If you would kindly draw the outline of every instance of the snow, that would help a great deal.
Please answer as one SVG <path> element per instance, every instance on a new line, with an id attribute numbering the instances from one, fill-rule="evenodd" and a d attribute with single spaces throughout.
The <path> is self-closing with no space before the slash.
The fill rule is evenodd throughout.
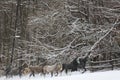
<path id="1" fill-rule="evenodd" d="M 43 76 L 37 75 L 34 77 L 29 77 L 29 75 L 25 76 L 23 76 L 20 78 L 19 76 L 15 76 L 12 78 L 1 77 L 0 80 L 120 80 L 120 71 L 118 70 L 113 70 L 115 71 L 111 71 L 97 72 L 92 72 L 94 73 L 87 72 L 83 74 L 81 74 L 81 72 L 76 71 L 78 72 L 70 72 L 67 74 L 63 73 L 58 75 L 59 76 L 55 76 L 51 77 L 50 75 Z"/>

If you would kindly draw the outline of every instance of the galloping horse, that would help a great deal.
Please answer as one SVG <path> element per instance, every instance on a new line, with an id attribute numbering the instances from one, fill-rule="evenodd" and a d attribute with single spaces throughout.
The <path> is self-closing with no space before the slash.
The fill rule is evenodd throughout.
<path id="1" fill-rule="evenodd" d="M 32 75 L 35 76 L 35 74 L 43 73 L 43 66 L 29 66 L 31 67 L 27 67 L 23 69 L 22 73 L 25 74 L 30 74 L 31 77 Z"/>
<path id="2" fill-rule="evenodd" d="M 63 66 L 62 72 L 64 69 L 67 74 L 68 70 L 73 71 L 77 71 L 78 65 L 77 58 L 75 58 L 71 63 L 67 64 L 62 64 L 62 68 Z"/>
<path id="3" fill-rule="evenodd" d="M 66 73 L 67 73 L 69 69 L 72 73 L 72 71 L 77 71 L 79 69 L 77 68 L 83 69 L 85 70 L 81 73 L 84 73 L 86 70 L 85 66 L 86 67 L 87 58 L 89 57 L 76 57 L 71 63 L 67 64 L 62 64 L 63 67 L 62 72 L 64 69 Z"/>
<path id="4" fill-rule="evenodd" d="M 50 65 L 46 65 L 43 67 L 43 71 L 44 75 L 50 73 L 51 73 L 51 75 L 52 77 L 54 73 L 57 73 L 58 76 L 58 72 L 61 72 L 62 68 L 62 64 L 56 63 L 58 64 Z"/>

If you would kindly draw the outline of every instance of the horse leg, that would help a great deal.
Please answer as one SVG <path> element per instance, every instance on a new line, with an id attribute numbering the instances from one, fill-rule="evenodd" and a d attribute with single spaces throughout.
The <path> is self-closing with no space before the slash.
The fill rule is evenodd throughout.
<path id="1" fill-rule="evenodd" d="M 53 72 L 51 72 L 51 77 L 53 77 Z"/>
<path id="2" fill-rule="evenodd" d="M 29 77 L 30 77 L 34 74 L 30 73 Z"/>
<path id="3" fill-rule="evenodd" d="M 68 73 L 68 69 L 65 69 L 65 73 L 67 74 Z"/>
<path id="4" fill-rule="evenodd" d="M 74 67 L 70 70 L 73 71 L 77 71 L 77 67 Z"/>
<path id="5" fill-rule="evenodd" d="M 84 68 L 84 71 L 82 73 L 86 72 L 86 68 Z"/>
<path id="6" fill-rule="evenodd" d="M 31 78 L 32 74 L 35 78 L 35 72 L 33 70 L 30 75 Z"/>
<path id="7" fill-rule="evenodd" d="M 33 73 L 34 78 L 35 77 L 35 73 Z"/>
<path id="8" fill-rule="evenodd" d="M 46 76 L 46 72 L 44 70 L 43 72 L 44 78 Z"/>
<path id="9" fill-rule="evenodd" d="M 43 73 L 44 77 L 46 76 L 46 73 Z"/>
<path id="10" fill-rule="evenodd" d="M 56 72 L 55 76 L 58 76 L 58 72 Z"/>
<path id="11" fill-rule="evenodd" d="M 58 76 L 58 71 L 57 74 L 56 76 Z"/>
<path id="12" fill-rule="evenodd" d="M 75 66 L 74 71 L 77 71 L 77 67 L 76 68 Z"/>
<path id="13" fill-rule="evenodd" d="M 86 72 L 86 68 L 85 67 L 86 65 L 85 64 L 82 66 L 84 70 L 82 73 Z"/>

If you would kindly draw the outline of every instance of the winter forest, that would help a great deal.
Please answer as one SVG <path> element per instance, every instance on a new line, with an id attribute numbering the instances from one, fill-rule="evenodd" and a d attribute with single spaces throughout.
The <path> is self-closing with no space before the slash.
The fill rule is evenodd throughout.
<path id="1" fill-rule="evenodd" d="M 52 65 L 58 62 L 62 64 L 68 64 L 72 61 L 77 57 L 82 58 L 87 57 L 86 63 L 85 64 L 85 68 L 89 71 L 93 72 L 101 70 L 111 70 L 120 68 L 120 0 L 0 0 L 0 76 L 15 75 L 19 75 L 22 70 L 26 65 L 30 66 Z"/>

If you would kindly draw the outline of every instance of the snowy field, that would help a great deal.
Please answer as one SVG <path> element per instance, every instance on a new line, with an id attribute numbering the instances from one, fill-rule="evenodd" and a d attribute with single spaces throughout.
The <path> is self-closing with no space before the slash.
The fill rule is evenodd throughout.
<path id="1" fill-rule="evenodd" d="M 83 74 L 79 73 L 81 72 L 76 72 L 68 73 L 67 75 L 64 73 L 60 74 L 57 76 L 52 77 L 49 75 L 46 76 L 46 77 L 38 75 L 37 75 L 34 77 L 29 77 L 28 75 L 26 76 L 21 77 L 21 78 L 18 76 L 16 76 L 12 78 L 0 77 L 0 80 L 120 80 L 120 70 L 116 70 L 112 71 L 108 71 L 100 72 L 95 72 L 93 73 L 87 72 Z"/>

